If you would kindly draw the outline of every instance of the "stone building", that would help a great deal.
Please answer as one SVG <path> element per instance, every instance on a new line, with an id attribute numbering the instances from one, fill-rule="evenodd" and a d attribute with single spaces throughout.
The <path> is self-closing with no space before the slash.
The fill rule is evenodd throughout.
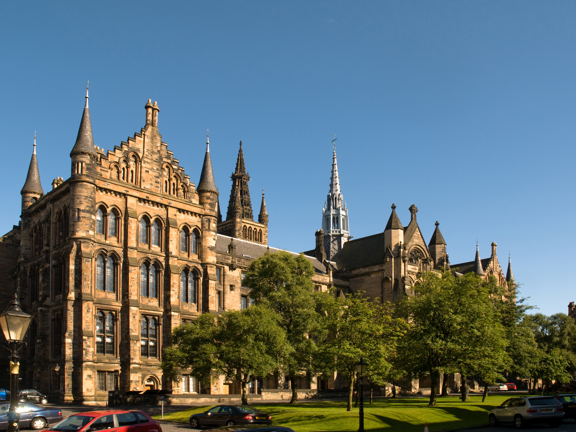
<path id="1" fill-rule="evenodd" d="M 34 316 L 22 362 L 22 383 L 67 402 L 104 403 L 110 390 L 131 391 L 169 389 L 176 393 L 226 394 L 238 392 L 237 384 L 220 379 L 203 389 L 189 374 L 177 385 L 163 378 L 160 368 L 162 348 L 174 328 L 203 314 L 250 307 L 249 291 L 242 285 L 243 275 L 253 260 L 276 249 L 268 246 L 268 217 L 263 193 L 257 222 L 254 218 L 242 145 L 239 149 L 225 221 L 219 205 L 219 192 L 214 180 L 208 140 L 197 186 L 162 140 L 158 127 L 159 106 L 149 100 L 145 106 L 145 124 L 142 130 L 107 152 L 94 145 L 87 94 L 78 134 L 70 153 L 71 177 L 56 179 L 46 194 L 41 184 L 35 142 L 22 196 L 22 212 L 19 224 L 0 239 L 0 275 L 4 306 L 16 290 L 24 309 Z M 335 286 L 338 294 L 361 291 L 386 301 L 398 301 L 416 281 L 418 273 L 439 267 L 496 276 L 503 284 L 506 280 L 498 263 L 494 242 L 491 258 L 469 262 L 451 266 L 438 222 L 428 246 L 417 223 L 417 206 L 410 206 L 411 222 L 404 228 L 394 206 L 384 232 L 355 240 L 350 237 L 348 213 L 340 188 L 336 151 L 334 147 L 330 188 L 322 218 L 322 229 L 316 232 L 316 248 L 304 253 L 315 268 L 314 282 L 318 291 Z M 303 376 L 299 388 L 315 388 L 317 383 Z M 278 380 L 264 380 L 264 388 L 276 388 Z M 336 377 L 324 386 L 333 387 L 341 385 Z"/>

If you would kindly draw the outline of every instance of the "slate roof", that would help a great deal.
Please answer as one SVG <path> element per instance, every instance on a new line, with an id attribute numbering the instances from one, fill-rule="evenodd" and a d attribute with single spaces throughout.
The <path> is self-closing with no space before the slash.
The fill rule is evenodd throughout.
<path id="1" fill-rule="evenodd" d="M 203 192 L 210 192 L 219 193 L 215 183 L 210 154 L 209 147 L 209 140 L 207 139 L 205 156 L 198 186 L 196 191 Z"/>
<path id="2" fill-rule="evenodd" d="M 77 154 L 86 153 L 84 154 L 96 155 L 96 149 L 95 149 L 92 131 L 88 103 L 88 95 L 87 93 L 85 105 L 81 121 L 77 137 L 76 142 L 71 152 L 71 156 Z"/>
<path id="3" fill-rule="evenodd" d="M 465 274 L 471 272 L 475 272 L 476 262 L 477 261 L 471 261 L 469 262 L 462 263 L 456 264 L 450 264 L 450 269 L 453 271 L 457 271 L 458 273 Z M 481 259 L 481 261 L 483 269 L 486 269 L 489 264 L 491 260 L 491 258 Z"/>
<path id="4" fill-rule="evenodd" d="M 216 244 L 216 253 L 228 254 L 228 248 L 232 239 L 235 247 L 235 256 L 250 259 L 255 259 L 263 256 L 268 251 L 272 253 L 283 251 L 283 249 L 276 248 L 265 245 L 259 244 L 228 236 L 218 234 Z M 314 268 L 317 274 L 326 274 L 326 269 L 322 263 L 315 258 L 310 256 L 304 255 L 306 259 L 310 261 Z M 300 254 L 290 251 L 285 251 L 296 256 Z"/>
<path id="5" fill-rule="evenodd" d="M 41 183 L 36 153 L 34 152 L 32 155 L 25 183 L 20 193 L 32 192 L 37 193 L 43 195 L 43 189 Z"/>
<path id="6" fill-rule="evenodd" d="M 335 255 L 334 259 L 339 270 L 354 270 L 359 268 L 382 264 L 384 261 L 384 233 L 377 234 L 349 241 L 345 243 L 343 248 Z"/>

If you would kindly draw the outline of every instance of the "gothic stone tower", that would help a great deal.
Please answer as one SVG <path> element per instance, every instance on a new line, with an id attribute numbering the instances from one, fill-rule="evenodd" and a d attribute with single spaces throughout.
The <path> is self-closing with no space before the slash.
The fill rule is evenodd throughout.
<path id="1" fill-rule="evenodd" d="M 324 250 L 326 254 L 326 260 L 332 261 L 334 257 L 343 247 L 350 237 L 348 210 L 344 201 L 340 188 L 336 150 L 334 145 L 330 187 L 326 202 L 323 209 L 322 216 L 322 230 L 324 234 Z"/>
<path id="2" fill-rule="evenodd" d="M 233 238 L 237 238 L 260 244 L 268 245 L 268 216 L 263 192 L 260 212 L 258 222 L 254 222 L 248 183 L 250 179 L 249 175 L 246 170 L 241 140 L 235 171 L 231 176 L 232 184 L 226 220 L 222 222 L 218 225 L 218 233 L 229 236 Z"/>

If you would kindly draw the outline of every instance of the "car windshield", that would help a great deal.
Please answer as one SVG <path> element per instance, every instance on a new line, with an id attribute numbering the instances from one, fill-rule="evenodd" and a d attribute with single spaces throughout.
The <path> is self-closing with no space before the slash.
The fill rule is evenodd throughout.
<path id="1" fill-rule="evenodd" d="M 59 431 L 77 431 L 83 427 L 95 418 L 95 417 L 80 415 L 74 415 L 67 418 L 61 422 L 52 427 L 50 430 Z"/>
<path id="2" fill-rule="evenodd" d="M 244 413 L 257 413 L 258 411 L 253 408 L 249 406 L 241 406 L 237 407 L 237 409 Z"/>
<path id="3" fill-rule="evenodd" d="M 560 403 L 554 398 L 531 398 L 529 403 L 533 406 L 550 406 L 557 405 Z"/>

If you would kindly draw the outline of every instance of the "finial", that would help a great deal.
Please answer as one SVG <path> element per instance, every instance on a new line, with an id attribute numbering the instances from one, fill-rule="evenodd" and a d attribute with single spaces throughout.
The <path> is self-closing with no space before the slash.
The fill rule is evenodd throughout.
<path id="1" fill-rule="evenodd" d="M 242 147 L 242 140 L 240 140 L 240 150 Z"/>
<path id="2" fill-rule="evenodd" d="M 86 100 L 85 107 L 88 108 L 89 91 L 89 79 L 87 82 L 86 97 L 85 96 Z"/>
<path id="3" fill-rule="evenodd" d="M 395 211 L 396 205 L 394 203 L 393 203 L 391 207 L 393 211 L 394 209 Z"/>
<path id="4" fill-rule="evenodd" d="M 36 130 L 34 135 L 33 150 L 33 154 L 36 154 Z"/>
<path id="5" fill-rule="evenodd" d="M 209 129 L 207 129 L 207 144 L 209 144 Z"/>
<path id="6" fill-rule="evenodd" d="M 264 197 L 265 196 L 264 187 L 262 190 L 262 196 Z"/>
<path id="7" fill-rule="evenodd" d="M 336 144 L 335 144 L 337 139 L 335 134 L 332 136 L 334 137 L 332 141 L 333 145 L 333 150 L 335 153 L 336 149 Z"/>
<path id="8" fill-rule="evenodd" d="M 439 226 L 439 222 L 437 220 L 435 223 L 436 228 L 437 227 Z"/>

